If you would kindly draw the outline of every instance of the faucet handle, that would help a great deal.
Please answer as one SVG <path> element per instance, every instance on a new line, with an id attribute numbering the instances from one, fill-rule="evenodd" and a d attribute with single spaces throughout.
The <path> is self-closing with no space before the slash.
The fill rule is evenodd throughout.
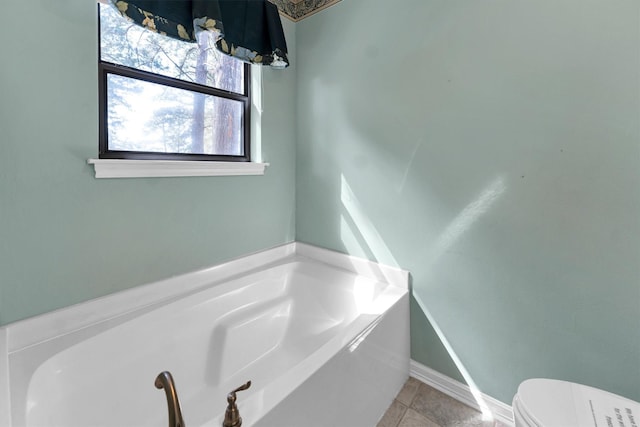
<path id="1" fill-rule="evenodd" d="M 242 423 L 242 418 L 240 417 L 238 409 L 236 403 L 236 393 L 240 391 L 247 390 L 251 385 L 251 381 L 246 382 L 248 383 L 242 385 L 230 392 L 227 396 L 228 405 L 225 412 L 225 416 L 223 424 L 223 427 L 240 427 Z"/>
<path id="2" fill-rule="evenodd" d="M 237 392 L 247 390 L 251 385 L 251 381 L 249 381 L 245 384 L 240 386 L 231 392 L 230 391 L 229 395 L 237 393 Z"/>

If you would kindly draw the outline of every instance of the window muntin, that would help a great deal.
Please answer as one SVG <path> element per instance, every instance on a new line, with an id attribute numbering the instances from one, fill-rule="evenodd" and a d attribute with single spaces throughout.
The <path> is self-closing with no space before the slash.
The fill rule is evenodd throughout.
<path id="1" fill-rule="evenodd" d="M 248 65 L 218 52 L 205 33 L 198 43 L 188 43 L 166 37 L 126 21 L 110 6 L 100 4 L 100 158 L 113 158 L 249 161 L 250 157 L 249 149 L 250 79 Z"/>

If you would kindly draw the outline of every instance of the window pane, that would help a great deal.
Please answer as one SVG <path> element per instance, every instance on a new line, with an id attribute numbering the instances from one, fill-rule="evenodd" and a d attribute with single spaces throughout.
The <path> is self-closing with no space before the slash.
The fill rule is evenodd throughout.
<path id="1" fill-rule="evenodd" d="M 219 52 L 214 46 L 214 39 L 206 34 L 198 43 L 185 42 L 155 33 L 126 20 L 112 6 L 100 4 L 101 60 L 212 87 L 241 94 L 244 94 L 244 64 L 240 61 Z"/>
<path id="2" fill-rule="evenodd" d="M 118 151 L 134 151 L 168 153 L 183 153 L 244 156 L 244 149 L 242 141 L 242 124 L 243 102 L 193 92 L 108 73 L 107 84 L 108 149 Z"/>

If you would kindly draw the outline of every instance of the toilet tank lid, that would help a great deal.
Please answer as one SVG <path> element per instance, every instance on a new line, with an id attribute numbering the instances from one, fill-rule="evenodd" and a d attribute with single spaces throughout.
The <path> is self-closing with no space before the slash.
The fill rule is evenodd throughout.
<path id="1" fill-rule="evenodd" d="M 612 425 L 618 427 L 640 427 L 640 403 L 608 392 L 584 385 L 559 380 L 545 379 L 529 379 L 520 384 L 518 391 L 518 405 L 520 410 L 524 412 L 540 426 L 557 426 L 604 427 Z"/>

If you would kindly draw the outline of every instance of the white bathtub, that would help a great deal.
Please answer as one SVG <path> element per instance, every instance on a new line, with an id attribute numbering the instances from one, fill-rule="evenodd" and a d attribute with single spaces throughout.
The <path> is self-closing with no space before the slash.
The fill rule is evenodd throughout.
<path id="1" fill-rule="evenodd" d="M 187 427 L 221 426 L 228 392 L 251 379 L 251 389 L 238 393 L 238 404 L 244 427 L 374 426 L 406 380 L 409 368 L 408 279 L 407 272 L 298 243 L 293 243 L 204 270 L 119 293 L 0 328 L 0 425 L 36 427 L 167 426 L 167 406 L 164 391 L 154 388 L 155 375 L 168 369 L 173 375 Z"/>

